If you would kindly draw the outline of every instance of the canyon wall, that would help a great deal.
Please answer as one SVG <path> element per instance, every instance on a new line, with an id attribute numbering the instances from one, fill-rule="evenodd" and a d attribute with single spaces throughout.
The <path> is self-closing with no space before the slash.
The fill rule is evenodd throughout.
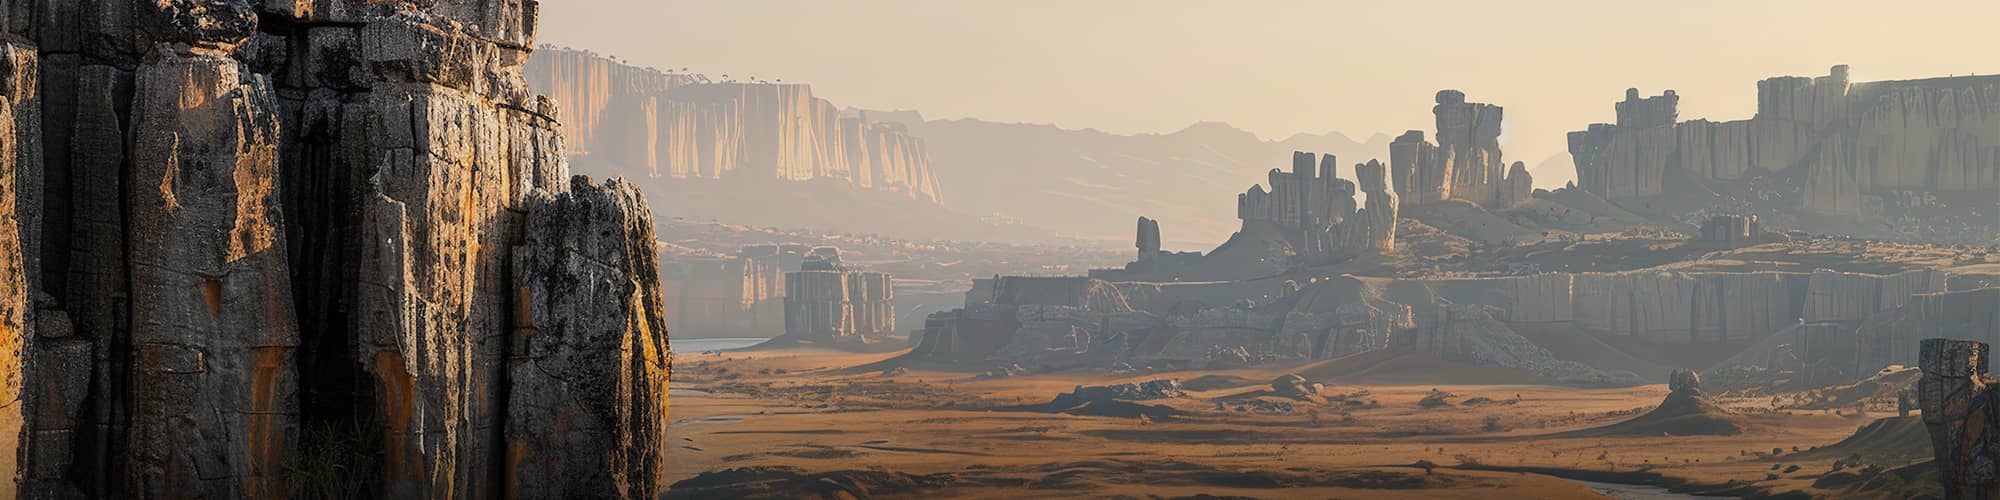
<path id="1" fill-rule="evenodd" d="M 1569 135 L 1569 148 L 1576 162 L 1579 188 L 1615 200 L 1665 195 L 1669 175 L 1725 184 L 1785 173 L 1786 180 L 1763 188 L 1803 213 L 1843 216 L 1877 216 L 1891 208 L 1918 208 L 1937 201 L 1924 193 L 1960 194 L 1984 204 L 1987 211 L 2000 187 L 2000 77 L 1978 76 L 1875 82 L 1851 82 L 1847 66 L 1835 66 L 1826 77 L 1775 77 L 1758 82 L 1758 109 L 1749 120 L 1718 122 L 1703 120 L 1678 122 L 1678 96 L 1670 90 L 1659 96 L 1642 98 L 1635 88 L 1617 106 L 1616 124 L 1597 124 Z"/>
<path id="2" fill-rule="evenodd" d="M 522 77 L 540 6 L 532 0 L 266 0 L 0 0 L 0 92 L 0 264 L 0 371 L 17 402 L 0 411 L 0 469 L 8 497 L 277 497 L 309 495 L 468 498 L 654 497 L 660 495 L 669 354 L 648 208 L 631 185 L 570 179 L 554 103 L 530 93 Z M 361 448 L 329 457 L 309 454 L 347 444 Z"/>
<path id="3" fill-rule="evenodd" d="M 832 179 L 865 189 L 890 192 L 934 204 L 943 203 L 941 184 L 930 165 L 923 141 L 909 133 L 902 123 L 871 121 L 865 112 L 845 113 L 830 101 L 815 96 L 809 84 L 712 82 L 706 76 L 641 68 L 588 52 L 544 47 L 525 66 L 530 88 L 556 97 L 565 106 L 566 136 L 579 171 L 673 180 L 731 178 L 797 181 Z"/>

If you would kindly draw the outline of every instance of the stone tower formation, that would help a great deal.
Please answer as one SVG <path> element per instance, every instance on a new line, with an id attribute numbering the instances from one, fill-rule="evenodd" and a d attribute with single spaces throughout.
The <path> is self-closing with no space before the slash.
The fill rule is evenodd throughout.
<path id="1" fill-rule="evenodd" d="M 1461 91 L 1443 90 L 1437 93 L 1433 112 L 1436 118 L 1436 144 L 1429 142 L 1422 131 L 1408 131 L 1392 142 L 1390 168 L 1394 177 L 1394 189 L 1402 194 L 1401 203 L 1405 206 L 1417 206 L 1455 199 L 1468 201 L 1493 210 L 1510 208 L 1529 200 L 1532 194 L 1532 180 L 1523 164 L 1517 162 L 1510 167 L 1504 163 L 1498 141 L 1502 128 L 1503 108 L 1496 105 L 1468 102 Z"/>
<path id="2" fill-rule="evenodd" d="M 1389 165 L 1374 160 L 1354 166 L 1358 184 L 1336 177 L 1337 158 L 1328 154 L 1315 160 L 1313 153 L 1296 152 L 1290 173 L 1275 168 L 1268 173 L 1269 192 L 1260 184 L 1238 195 L 1238 214 L 1241 221 L 1276 224 L 1293 242 L 1298 255 L 1311 264 L 1360 255 L 1377 255 L 1393 252 L 1399 210 L 1449 200 L 1462 200 L 1495 210 L 1515 207 L 1532 199 L 1532 178 L 1519 161 L 1506 168 L 1498 144 L 1502 112 L 1500 106 L 1466 102 L 1463 93 L 1455 90 L 1439 91 L 1436 108 L 1438 145 L 1425 140 L 1423 131 L 1410 131 L 1393 141 Z M 1147 255 L 1148 236 L 1157 248 L 1158 224 L 1142 218 L 1139 234 L 1142 261 Z M 1366 193 L 1365 205 L 1357 207 L 1356 193 Z"/>
<path id="3" fill-rule="evenodd" d="M 532 48 L 538 4 L 532 0 L 0 0 L 0 205 L 0 396 L 16 402 L 0 411 L 0 487 L 9 497 L 284 497 L 307 480 L 286 469 L 306 450 L 345 436 L 365 447 L 334 481 L 365 496 L 448 498 L 656 497 L 661 493 L 669 363 L 650 210 L 630 184 L 569 178 L 555 102 L 529 93 L 519 70 Z"/>
<path id="4" fill-rule="evenodd" d="M 1279 227 L 1294 244 L 1297 255 L 1311 263 L 1366 254 L 1380 254 L 1393 250 L 1396 214 L 1395 194 L 1388 190 L 1382 164 L 1373 161 L 1355 166 L 1356 172 L 1370 198 L 1365 207 L 1358 207 L 1355 199 L 1356 183 L 1336 176 L 1337 159 L 1332 155 L 1317 156 L 1312 153 L 1296 152 L 1292 173 L 1274 169 L 1268 174 L 1272 191 L 1265 192 L 1261 184 L 1238 196 L 1238 216 L 1247 223 L 1268 223 Z M 1157 243 L 1158 225 L 1142 219 L 1141 234 L 1142 251 L 1148 235 Z M 1382 200 L 1393 203 L 1385 207 Z"/>
<path id="5" fill-rule="evenodd" d="M 858 343 L 895 334 L 894 295 L 891 278 L 887 273 L 858 270 L 843 264 L 836 247 L 820 247 L 812 250 L 806 257 L 799 270 L 785 274 L 786 295 L 784 299 L 786 334 L 792 338 L 827 343 Z"/>

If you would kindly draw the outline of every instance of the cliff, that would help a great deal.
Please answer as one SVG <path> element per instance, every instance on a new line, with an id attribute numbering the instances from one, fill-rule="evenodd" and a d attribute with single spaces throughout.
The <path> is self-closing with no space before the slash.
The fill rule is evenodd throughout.
<path id="1" fill-rule="evenodd" d="M 1692 191 L 1738 192 L 1751 203 L 1771 203 L 1783 211 L 1848 220 L 1888 221 L 1898 225 L 1992 225 L 1995 194 L 2000 192 L 2000 87 L 2000 77 L 1980 76 L 1875 82 L 1851 82 L 1847 66 L 1835 66 L 1826 77 L 1775 77 L 1758 82 L 1758 109 L 1751 119 L 1721 122 L 1702 120 L 1678 122 L 1678 95 L 1670 90 L 1659 96 L 1642 98 L 1636 89 L 1628 90 L 1614 124 L 1596 124 L 1568 136 L 1580 188 L 1616 202 L 1693 196 Z M 1668 189 L 1677 183 L 1707 186 L 1693 189 Z M 1688 204 L 1713 205 L 1705 200 L 1690 200 Z"/>
<path id="2" fill-rule="evenodd" d="M 734 177 L 796 181 L 831 178 L 865 189 L 883 191 L 934 204 L 943 203 L 942 184 L 933 172 L 922 140 L 913 136 L 900 124 L 871 122 L 865 113 L 845 113 L 830 101 L 815 96 L 806 84 L 714 82 L 704 76 L 644 69 L 589 52 L 544 47 L 524 67 L 530 88 L 552 96 L 565 107 L 566 138 L 575 167 L 581 172 L 676 180 Z"/>
<path id="3" fill-rule="evenodd" d="M 519 71 L 532 45 L 538 4 L 532 0 L 100 1 L 0 1 L 6 39 L 0 41 L 0 295 L 0 394 L 14 403 L 0 410 L 0 490 L 26 497 L 266 498 L 310 495 L 457 498 L 655 497 L 662 494 L 669 360 L 650 211 L 631 184 L 570 178 L 553 103 L 528 91 Z"/>

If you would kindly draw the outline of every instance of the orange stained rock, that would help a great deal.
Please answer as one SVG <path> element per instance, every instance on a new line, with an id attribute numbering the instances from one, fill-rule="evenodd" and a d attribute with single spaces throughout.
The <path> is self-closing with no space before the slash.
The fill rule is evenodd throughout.
<path id="1" fill-rule="evenodd" d="M 286 493 L 281 474 L 285 460 L 284 438 L 282 424 L 283 416 L 278 413 L 279 394 L 276 389 L 285 370 L 285 363 L 292 349 L 285 347 L 262 347 L 257 350 L 251 390 L 251 413 L 248 417 L 249 430 L 247 437 L 249 448 L 248 456 L 252 459 L 250 475 L 242 477 L 244 493 L 251 498 L 284 498 Z"/>
<path id="2" fill-rule="evenodd" d="M 213 317 L 219 317 L 221 310 L 221 303 L 222 299 L 221 292 L 221 283 L 219 279 L 211 278 L 205 280 L 201 286 L 201 292 L 209 313 Z"/>
<path id="3" fill-rule="evenodd" d="M 507 456 L 506 481 L 506 498 L 511 500 L 519 497 L 519 485 L 518 472 L 522 461 L 532 453 L 529 443 L 519 440 L 514 440 L 509 443 Z"/>
<path id="4" fill-rule="evenodd" d="M 399 354 L 391 351 L 376 352 L 374 367 L 375 375 L 381 389 L 380 404 L 384 412 L 386 431 L 384 436 L 386 476 L 391 479 L 422 478 L 424 463 L 421 457 L 409 457 L 407 447 L 408 434 L 414 401 L 413 383 Z"/>

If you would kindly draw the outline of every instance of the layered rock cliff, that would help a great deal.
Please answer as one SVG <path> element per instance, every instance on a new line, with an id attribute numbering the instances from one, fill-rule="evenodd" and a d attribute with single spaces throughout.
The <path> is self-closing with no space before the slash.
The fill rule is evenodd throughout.
<path id="1" fill-rule="evenodd" d="M 668 359 L 649 210 L 630 186 L 570 180 L 555 103 L 529 93 L 520 71 L 532 44 L 538 4 L 532 0 L 381 1 L 111 0 L 89 2 L 18 0 L 0 3 L 7 39 L 0 44 L 0 248 L 0 371 L 16 403 L 0 409 L 0 466 L 9 497 L 278 497 L 334 494 L 442 498 L 650 497 L 659 495 Z"/>
<path id="2" fill-rule="evenodd" d="M 1781 202 L 1786 209 L 1814 215 L 1875 218 L 1901 216 L 1938 220 L 1927 212 L 1991 213 L 2000 184 L 2000 103 L 2000 77 L 1982 76 L 1852 83 L 1847 66 L 1835 66 L 1826 77 L 1775 77 L 1758 83 L 1758 107 L 1753 119 L 1723 122 L 1700 120 L 1678 122 L 1678 96 L 1672 91 L 1643 99 L 1635 88 L 1617 106 L 1617 123 L 1591 125 L 1587 130 L 1570 133 L 1569 142 L 1581 189 L 1617 201 L 1677 195 L 1666 187 L 1679 180 L 1709 184 L 1724 192 L 1738 185 L 1753 191 L 1759 200 Z"/>
<path id="3" fill-rule="evenodd" d="M 531 89 L 551 95 L 573 109 L 565 115 L 570 151 L 580 171 L 668 179 L 718 179 L 726 177 L 799 181 L 833 178 L 863 189 L 887 191 L 934 204 L 943 203 L 942 184 L 933 172 L 922 140 L 909 134 L 903 124 L 871 121 L 865 113 L 844 113 L 830 101 L 815 96 L 806 84 L 713 82 L 702 76 L 641 68 L 588 52 L 544 47 L 525 67 Z"/>

